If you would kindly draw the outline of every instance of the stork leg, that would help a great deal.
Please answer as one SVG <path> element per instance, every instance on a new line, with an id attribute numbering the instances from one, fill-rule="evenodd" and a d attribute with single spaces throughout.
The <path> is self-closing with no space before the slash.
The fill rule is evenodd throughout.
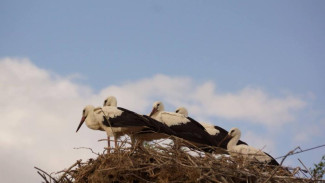
<path id="1" fill-rule="evenodd" d="M 107 154 L 109 154 L 111 149 L 110 144 L 110 136 L 107 136 L 108 146 L 107 150 Z"/>
<path id="2" fill-rule="evenodd" d="M 131 147 L 134 148 L 135 146 L 136 141 L 134 135 L 130 135 L 131 141 Z"/>
<path id="3" fill-rule="evenodd" d="M 115 145 L 115 149 L 119 148 L 118 147 L 117 138 L 115 135 L 114 139 Z"/>

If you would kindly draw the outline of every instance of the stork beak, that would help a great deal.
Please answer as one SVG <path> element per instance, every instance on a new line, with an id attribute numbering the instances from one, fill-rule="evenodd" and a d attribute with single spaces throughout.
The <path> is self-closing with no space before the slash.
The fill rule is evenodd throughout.
<path id="1" fill-rule="evenodd" d="M 80 123 L 76 131 L 77 133 L 78 131 L 84 122 L 86 118 L 86 117 L 83 116 L 81 119 Z"/>
<path id="2" fill-rule="evenodd" d="M 149 116 L 151 117 L 152 115 L 158 111 L 157 108 L 153 108 Z"/>
<path id="3" fill-rule="evenodd" d="M 229 134 L 223 138 L 218 144 L 219 147 L 224 141 L 225 141 L 232 138 L 232 136 L 230 136 Z"/>

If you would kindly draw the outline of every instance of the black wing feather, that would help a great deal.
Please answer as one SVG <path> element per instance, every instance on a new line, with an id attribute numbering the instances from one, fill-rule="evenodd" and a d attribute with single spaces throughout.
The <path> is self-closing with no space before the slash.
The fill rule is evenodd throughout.
<path id="1" fill-rule="evenodd" d="M 156 132 L 160 133 L 164 133 L 168 135 L 172 135 L 177 136 L 176 132 L 174 131 L 169 127 L 165 124 L 158 121 L 146 115 L 144 115 L 142 116 L 148 120 L 148 127 L 152 129 Z"/>
<path id="2" fill-rule="evenodd" d="M 140 115 L 132 111 L 119 107 L 117 108 L 122 111 L 123 111 L 121 115 L 113 118 L 108 118 L 109 122 L 107 120 L 105 116 L 104 115 L 104 119 L 103 124 L 108 127 L 110 127 L 110 125 L 113 127 L 122 127 L 141 126 L 146 126 L 148 123 L 147 119 Z"/>
<path id="3" fill-rule="evenodd" d="M 190 122 L 179 124 L 181 125 L 173 125 L 169 127 L 176 132 L 178 137 L 194 142 L 211 146 L 217 146 L 217 143 L 212 137 L 205 129 L 202 125 L 190 117 L 186 118 L 190 120 Z"/>

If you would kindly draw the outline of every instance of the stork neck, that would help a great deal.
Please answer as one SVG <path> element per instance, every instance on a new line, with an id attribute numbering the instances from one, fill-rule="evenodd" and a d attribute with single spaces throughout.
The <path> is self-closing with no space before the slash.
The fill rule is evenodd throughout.
<path id="1" fill-rule="evenodd" d="M 235 136 L 231 138 L 232 139 L 228 142 L 227 146 L 227 150 L 230 150 L 236 146 L 240 138 L 240 135 L 235 135 Z"/>
<path id="2" fill-rule="evenodd" d="M 90 110 L 85 121 L 88 128 L 96 130 L 100 128 L 100 127 L 99 123 L 96 118 L 93 110 Z"/>
<path id="3" fill-rule="evenodd" d="M 157 111 L 150 117 L 159 121 L 161 120 L 158 119 L 160 114 L 160 113 L 163 112 L 159 110 Z"/>

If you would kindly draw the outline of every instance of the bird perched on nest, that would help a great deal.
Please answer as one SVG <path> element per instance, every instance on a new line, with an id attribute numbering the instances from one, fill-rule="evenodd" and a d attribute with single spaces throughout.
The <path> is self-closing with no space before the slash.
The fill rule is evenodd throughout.
<path id="1" fill-rule="evenodd" d="M 193 119 L 188 117 L 185 117 L 184 115 L 173 112 L 167 112 L 165 111 L 163 103 L 159 101 L 158 101 L 153 104 L 153 108 L 151 114 L 150 112 L 150 117 L 165 124 L 173 130 L 176 134 L 179 137 L 189 141 L 194 144 L 198 147 L 205 149 L 207 151 L 212 151 L 206 146 L 213 146 L 217 147 L 217 143 L 208 133 L 202 125 Z"/>
<path id="2" fill-rule="evenodd" d="M 229 132 L 225 139 L 230 139 L 230 140 L 227 145 L 227 149 L 230 155 L 233 156 L 240 156 L 246 158 L 250 160 L 255 161 L 262 163 L 267 163 L 271 165 L 279 165 L 279 164 L 273 157 L 266 153 L 262 151 L 251 146 L 250 146 L 243 144 L 237 145 L 238 142 L 241 136 L 241 131 L 237 128 L 232 128 Z"/>
<path id="3" fill-rule="evenodd" d="M 135 141 L 133 133 L 134 134 L 139 132 L 145 127 L 137 126 L 129 126 L 127 127 L 110 127 L 111 130 L 109 134 L 108 135 L 108 141 L 110 141 L 109 137 L 114 135 L 112 134 L 116 134 L 114 136 L 115 147 L 117 147 L 117 140 L 122 136 L 126 134 L 127 134 L 130 136 L 132 144 L 132 146 L 134 145 L 134 141 Z M 117 108 L 117 101 L 116 97 L 112 96 L 110 96 L 105 99 L 103 106 L 109 106 Z M 97 113 L 101 113 L 102 112 L 101 110 L 97 110 Z M 109 127 L 106 128 L 109 129 Z"/>
<path id="4" fill-rule="evenodd" d="M 227 131 L 221 127 L 210 124 L 211 123 L 200 122 L 200 123 L 206 130 L 215 140 L 218 143 L 220 143 L 219 146 L 220 147 L 226 149 L 227 147 L 227 145 L 230 139 L 226 140 L 225 140 L 221 143 L 220 142 L 228 135 L 228 131 Z M 184 107 L 178 107 L 175 112 L 179 114 L 181 114 L 185 116 L 186 117 L 188 117 L 188 112 L 186 108 Z M 237 144 L 243 144 L 247 145 L 247 143 L 240 140 L 239 140 Z"/>

